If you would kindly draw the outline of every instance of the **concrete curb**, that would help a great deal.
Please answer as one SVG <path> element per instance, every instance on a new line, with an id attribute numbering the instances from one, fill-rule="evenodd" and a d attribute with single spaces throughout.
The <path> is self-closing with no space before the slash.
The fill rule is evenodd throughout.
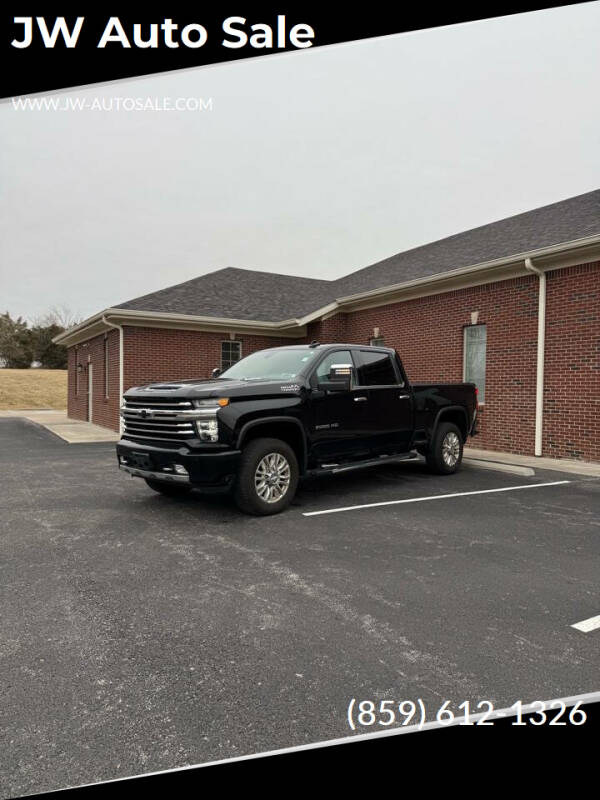
<path id="1" fill-rule="evenodd" d="M 508 473 L 524 476 L 535 476 L 535 471 L 533 468 L 485 460 L 475 459 L 468 457 L 463 459 L 462 463 L 471 466 L 483 469 L 493 470 Z"/>

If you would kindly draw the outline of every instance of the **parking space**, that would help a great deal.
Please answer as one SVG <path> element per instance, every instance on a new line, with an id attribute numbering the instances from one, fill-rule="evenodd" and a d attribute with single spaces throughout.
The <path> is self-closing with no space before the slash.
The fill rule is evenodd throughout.
<path id="1" fill-rule="evenodd" d="M 489 700 L 497 706 L 597 691 L 600 630 L 571 627 L 600 614 L 600 481 L 596 478 L 536 470 L 535 476 L 519 476 L 465 465 L 455 476 L 432 476 L 419 461 L 305 482 L 288 512 L 268 519 L 243 516 L 224 498 L 167 499 L 117 471 L 113 444 L 67 445 L 26 420 L 0 419 L 0 468 L 3 474 L 0 549 L 0 677 L 3 687 L 0 744 L 2 797 L 349 735 L 346 712 L 350 699 L 422 700 L 429 709 L 450 702 Z"/>

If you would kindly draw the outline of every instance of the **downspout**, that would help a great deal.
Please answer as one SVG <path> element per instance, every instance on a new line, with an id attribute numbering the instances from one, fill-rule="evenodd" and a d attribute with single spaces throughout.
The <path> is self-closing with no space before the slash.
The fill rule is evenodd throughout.
<path id="1" fill-rule="evenodd" d="M 525 268 L 539 276 L 538 321 L 537 348 L 536 391 L 535 434 L 535 445 L 534 454 L 538 457 L 542 455 L 543 409 L 544 381 L 545 337 L 546 295 L 546 274 L 534 265 L 531 258 L 525 258 Z"/>
<path id="2" fill-rule="evenodd" d="M 124 353 L 123 330 L 122 326 L 108 321 L 104 314 L 102 317 L 102 322 L 108 326 L 118 330 L 119 332 L 119 432 L 121 436 L 123 432 L 123 420 L 120 413 L 121 407 L 123 403 L 123 388 L 124 382 L 123 378 L 124 374 Z"/>

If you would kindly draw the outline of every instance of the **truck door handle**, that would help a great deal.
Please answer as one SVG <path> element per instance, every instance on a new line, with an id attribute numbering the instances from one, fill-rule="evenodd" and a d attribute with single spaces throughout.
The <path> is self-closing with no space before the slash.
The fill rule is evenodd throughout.
<path id="1" fill-rule="evenodd" d="M 400 394 L 398 397 L 398 399 L 404 400 L 402 399 L 407 399 L 411 396 L 408 394 Z"/>
<path id="2" fill-rule="evenodd" d="M 365 396 L 359 396 L 354 398 L 354 402 L 368 401 L 366 400 L 369 399 Z"/>

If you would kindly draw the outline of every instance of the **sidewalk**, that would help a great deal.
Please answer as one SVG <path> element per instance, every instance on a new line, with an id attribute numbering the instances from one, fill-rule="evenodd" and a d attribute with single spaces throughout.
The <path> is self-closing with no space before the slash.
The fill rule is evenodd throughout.
<path id="1" fill-rule="evenodd" d="M 595 477 L 600 477 L 600 463 L 596 463 L 562 459 L 556 459 L 544 457 L 517 455 L 494 451 L 464 447 L 464 456 L 470 459 L 535 468 L 542 470 L 551 470 Z"/>
<path id="2" fill-rule="evenodd" d="M 118 432 L 87 422 L 68 418 L 65 411 L 50 409 L 25 409 L 23 410 L 0 410 L 0 417 L 7 417 L 24 418 L 45 428 L 68 443 L 116 442 L 119 438 Z"/>

